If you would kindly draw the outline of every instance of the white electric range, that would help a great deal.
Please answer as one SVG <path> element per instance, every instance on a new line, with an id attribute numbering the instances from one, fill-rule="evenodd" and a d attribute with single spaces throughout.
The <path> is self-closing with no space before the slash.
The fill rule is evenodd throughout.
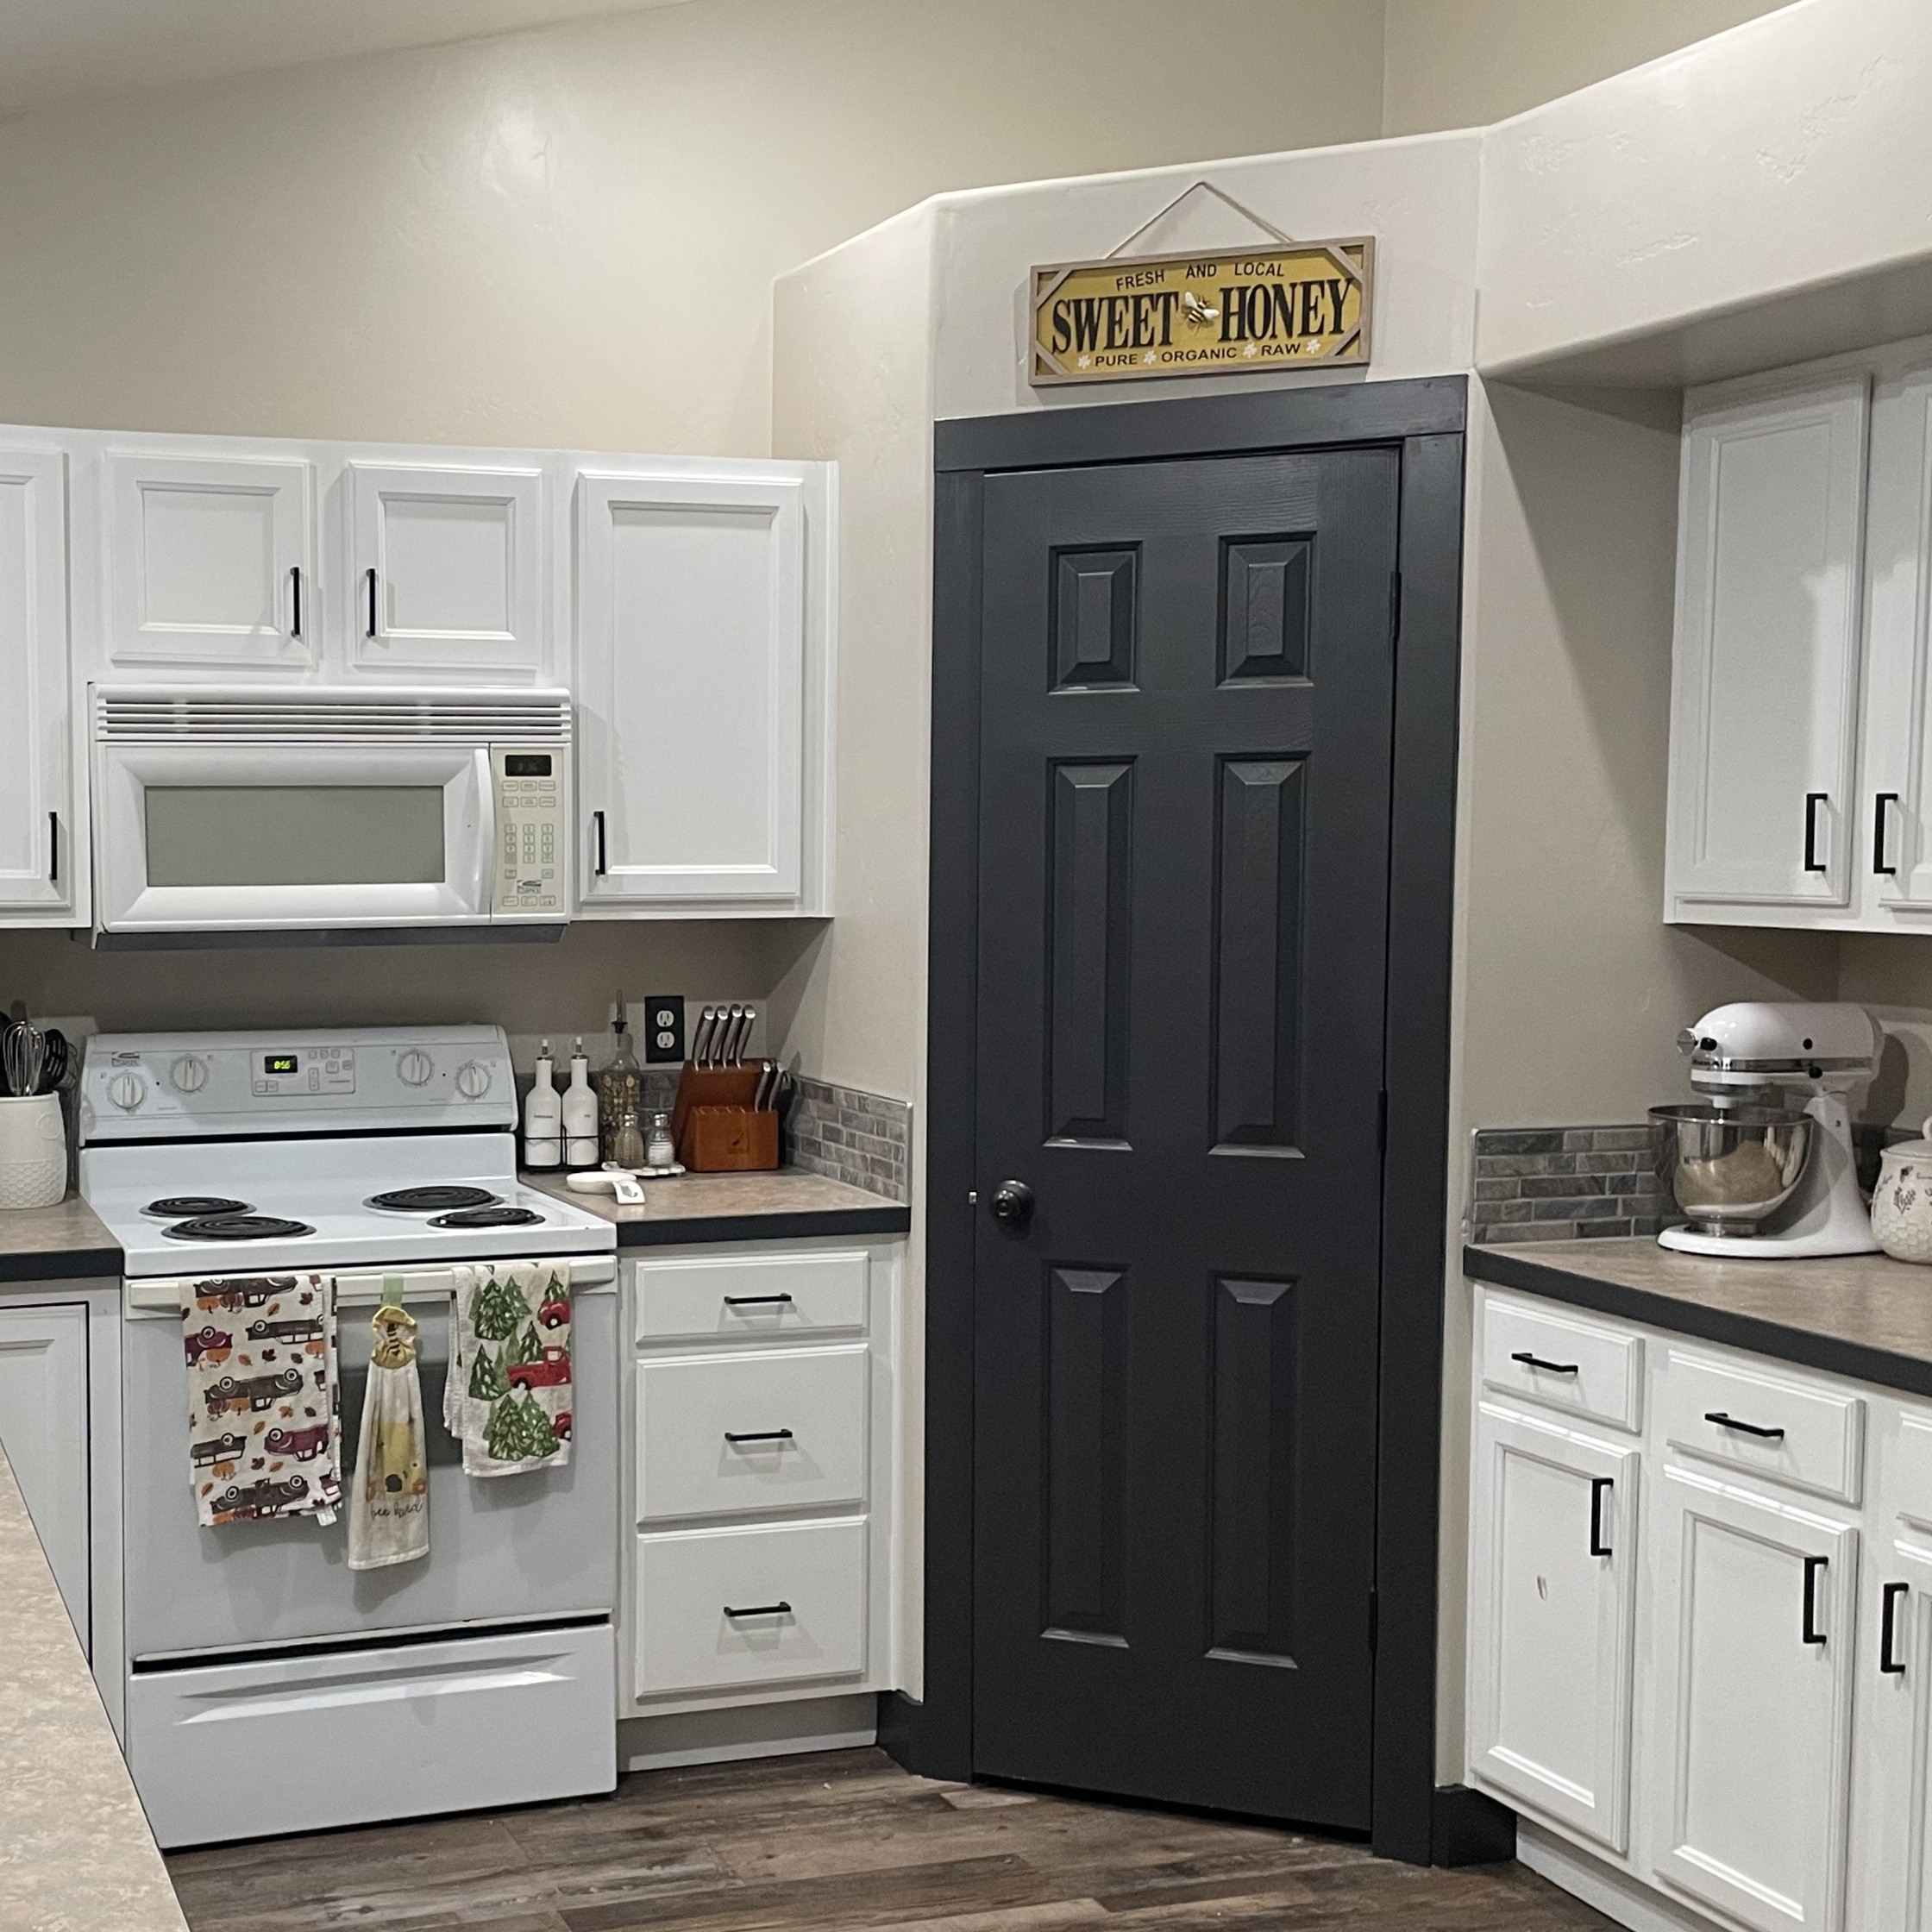
<path id="1" fill-rule="evenodd" d="M 605 1220 L 519 1186 L 515 1171 L 516 1091 L 507 1044 L 499 1028 L 470 1027 L 97 1036 L 88 1043 L 80 1082 L 81 1190 L 125 1252 L 122 1350 L 128 1756 L 157 1837 L 170 1847 L 605 1791 L 614 1784 L 616 1693 L 612 1632 L 619 1542 L 615 1229 Z M 312 1270 L 336 1280 L 345 1494 L 352 1478 L 374 1307 L 400 1295 L 417 1320 L 430 1487 L 430 1553 L 388 1571 L 348 1571 L 345 1526 L 304 1519 L 198 1527 L 192 1499 L 180 1283 Z M 568 1466 L 512 1477 L 470 1478 L 440 1418 L 455 1265 L 487 1259 L 567 1260 L 573 1287 L 573 1458 Z"/>

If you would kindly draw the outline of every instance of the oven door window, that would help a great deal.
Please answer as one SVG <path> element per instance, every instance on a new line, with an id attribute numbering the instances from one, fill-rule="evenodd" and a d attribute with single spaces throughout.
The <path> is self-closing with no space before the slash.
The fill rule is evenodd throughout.
<path id="1" fill-rule="evenodd" d="M 262 887 L 442 883 L 446 879 L 443 790 L 440 786 L 402 785 L 213 786 L 150 784 L 144 788 L 147 882 L 152 887 Z"/>

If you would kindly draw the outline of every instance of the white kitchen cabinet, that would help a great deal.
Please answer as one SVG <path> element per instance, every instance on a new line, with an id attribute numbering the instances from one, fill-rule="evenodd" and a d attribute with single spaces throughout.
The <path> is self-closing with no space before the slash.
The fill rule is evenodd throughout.
<path id="1" fill-rule="evenodd" d="M 418 467 L 352 460 L 345 476 L 350 539 L 347 593 L 349 663 L 356 672 L 543 675 L 549 661 L 545 474 L 540 467 L 486 467 L 449 464 Z"/>
<path id="2" fill-rule="evenodd" d="M 91 1508 L 90 1459 L 89 1308 L 85 1303 L 16 1304 L 0 1300 L 0 1441 L 84 1649 L 90 1646 Z"/>
<path id="3" fill-rule="evenodd" d="M 0 923 L 56 923 L 85 910 L 76 900 L 77 882 L 86 875 L 77 850 L 72 760 L 65 455 L 57 451 L 0 443 L 0 680 L 8 697 L 0 712 Z"/>
<path id="4" fill-rule="evenodd" d="M 825 911 L 825 586 L 829 568 L 829 500 L 821 466 L 743 466 L 724 475 L 582 472 L 577 477 L 576 676 L 581 907 L 590 916 L 650 908 L 688 913 L 724 908 L 788 913 Z"/>
<path id="5" fill-rule="evenodd" d="M 248 455 L 179 455 L 110 451 L 103 460 L 106 653 L 115 670 L 139 677 L 187 666 L 223 667 L 238 674 L 307 669 L 317 659 L 312 464 L 301 459 Z"/>
<path id="6" fill-rule="evenodd" d="M 1845 909 L 1852 900 L 1860 653 L 1860 618 L 1869 379 L 1861 373 L 1761 387 L 1688 416 L 1683 436 L 1666 877 L 1667 917 L 1688 920 L 1749 910 Z"/>
<path id="7" fill-rule="evenodd" d="M 1478 1403 L 1471 1479 L 1471 1629 L 1468 1716 L 1471 1759 L 1489 1782 L 1617 1853 L 1627 1849 L 1638 1498 L 1638 1452 L 1487 1401 Z"/>

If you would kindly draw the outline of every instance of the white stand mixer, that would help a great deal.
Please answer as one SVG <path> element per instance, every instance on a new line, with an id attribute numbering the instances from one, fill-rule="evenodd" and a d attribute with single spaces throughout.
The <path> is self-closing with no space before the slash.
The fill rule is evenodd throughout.
<path id="1" fill-rule="evenodd" d="M 1653 1109 L 1676 1133 L 1674 1183 L 1691 1222 L 1666 1228 L 1659 1237 L 1660 1245 L 1697 1255 L 1768 1258 L 1849 1255 L 1878 1251 L 1868 1211 L 1858 1186 L 1847 1097 L 1874 1076 L 1884 1038 L 1868 1013 L 1854 1004 L 1743 1001 L 1715 1008 L 1679 1036 L 1679 1047 L 1690 1055 L 1690 1084 L 1709 1104 L 1703 1107 Z M 1768 1111 L 1799 1106 L 1811 1125 L 1800 1135 L 1786 1126 L 1790 1160 L 1802 1169 L 1772 1203 L 1695 1203 L 1684 1198 L 1695 1166 L 1707 1169 L 1754 1137 L 1773 1145 L 1780 1129 L 1761 1124 Z M 1701 1138 L 1707 1158 L 1701 1164 L 1689 1159 L 1687 1145 Z"/>

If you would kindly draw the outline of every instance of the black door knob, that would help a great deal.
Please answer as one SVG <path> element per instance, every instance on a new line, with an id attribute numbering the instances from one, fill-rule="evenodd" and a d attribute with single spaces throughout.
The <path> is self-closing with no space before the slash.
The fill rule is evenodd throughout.
<path id="1" fill-rule="evenodd" d="M 1025 1182 L 1016 1180 L 1007 1180 L 1000 1184 L 991 1195 L 990 1207 L 994 1217 L 1003 1225 L 1014 1229 L 1023 1228 L 1032 1217 L 1035 1203 L 1034 1193 Z"/>

